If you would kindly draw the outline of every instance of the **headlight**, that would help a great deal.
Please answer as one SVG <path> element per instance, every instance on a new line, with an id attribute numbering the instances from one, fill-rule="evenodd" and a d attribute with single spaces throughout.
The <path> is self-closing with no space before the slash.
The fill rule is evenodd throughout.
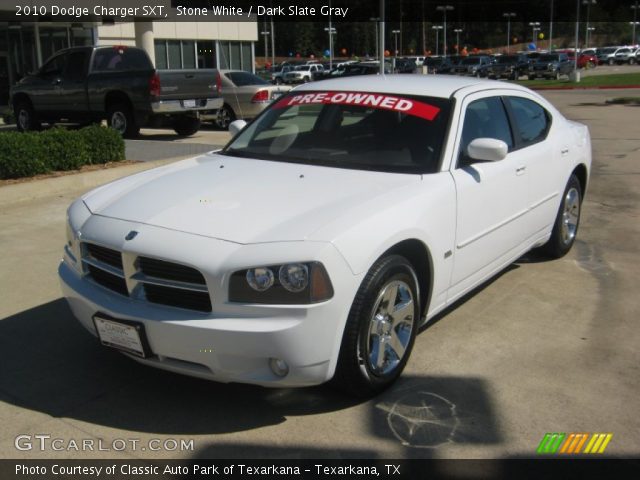
<path id="1" fill-rule="evenodd" d="M 302 262 L 296 263 L 263 266 L 251 268 L 234 272 L 230 277 L 229 292 L 229 302 L 264 304 L 308 304 L 322 302 L 332 297 L 334 292 L 326 270 L 320 262 Z"/>
<path id="2" fill-rule="evenodd" d="M 250 287 L 259 292 L 262 292 L 274 285 L 275 277 L 272 270 L 268 268 L 255 268 L 247 270 L 246 275 L 246 280 Z"/>

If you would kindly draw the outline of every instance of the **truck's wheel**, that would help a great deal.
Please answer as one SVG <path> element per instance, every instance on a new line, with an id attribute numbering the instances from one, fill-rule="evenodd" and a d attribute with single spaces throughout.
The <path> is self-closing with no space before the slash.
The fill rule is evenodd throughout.
<path id="1" fill-rule="evenodd" d="M 31 104 L 27 101 L 20 101 L 15 104 L 14 109 L 16 117 L 16 123 L 18 131 L 25 132 L 38 130 L 42 127 L 36 117 L 35 112 Z"/>
<path id="2" fill-rule="evenodd" d="M 407 362 L 413 346 L 417 330 L 420 310 L 416 277 L 413 267 L 404 257 L 397 255 L 390 255 L 379 260 L 373 265 L 365 277 L 357 293 L 351 308 L 344 333 L 335 374 L 332 381 L 333 385 L 354 395 L 364 397 L 377 393 L 388 387 L 399 377 Z"/>
<path id="3" fill-rule="evenodd" d="M 107 122 L 108 126 L 114 129 L 124 137 L 127 138 L 131 138 L 138 135 L 140 127 L 135 124 L 135 120 L 130 107 L 123 103 L 117 103 L 109 106 L 107 110 Z"/>
<path id="4" fill-rule="evenodd" d="M 277 77 L 276 76 L 275 83 L 276 85 L 280 85 L 283 84 L 283 80 L 281 78 Z"/>
<path id="5" fill-rule="evenodd" d="M 183 136 L 189 136 L 194 134 L 200 129 L 201 123 L 199 118 L 187 116 L 184 116 L 177 119 L 174 124 L 174 129 L 178 135 Z"/>
<path id="6" fill-rule="evenodd" d="M 230 123 L 234 121 L 236 118 L 235 114 L 231 108 L 225 104 L 222 108 L 218 110 L 215 121 L 215 125 L 219 128 L 224 130 L 228 129 Z"/>

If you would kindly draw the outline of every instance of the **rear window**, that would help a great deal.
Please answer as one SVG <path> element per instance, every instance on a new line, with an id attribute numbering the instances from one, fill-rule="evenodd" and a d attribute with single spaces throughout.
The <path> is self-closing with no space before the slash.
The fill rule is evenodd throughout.
<path id="1" fill-rule="evenodd" d="M 267 82 L 253 74 L 246 72 L 236 71 L 238 72 L 229 72 L 226 74 L 229 78 L 235 85 L 239 87 L 243 86 L 260 85 L 268 85 L 268 82 Z"/>
<path id="2" fill-rule="evenodd" d="M 143 70 L 152 70 L 153 67 L 147 54 L 141 49 L 125 47 L 111 47 L 96 50 L 94 56 L 92 67 L 92 72 L 138 71 Z"/>

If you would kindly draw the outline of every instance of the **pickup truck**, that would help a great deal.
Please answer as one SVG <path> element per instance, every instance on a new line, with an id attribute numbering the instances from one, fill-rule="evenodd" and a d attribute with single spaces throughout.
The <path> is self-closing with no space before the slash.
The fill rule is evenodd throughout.
<path id="1" fill-rule="evenodd" d="M 146 52 L 140 48 L 124 46 L 70 47 L 59 51 L 47 60 L 37 73 L 25 77 L 12 87 L 10 93 L 10 104 L 14 111 L 18 130 L 22 131 L 37 130 L 42 122 L 49 123 L 64 121 L 79 123 L 101 122 L 105 118 L 108 125 L 127 137 L 133 137 L 137 135 L 141 126 L 156 126 L 168 122 L 179 135 L 192 135 L 200 129 L 199 111 L 221 109 L 223 102 L 220 93 L 220 80 L 217 70 L 205 69 L 156 71 Z"/>

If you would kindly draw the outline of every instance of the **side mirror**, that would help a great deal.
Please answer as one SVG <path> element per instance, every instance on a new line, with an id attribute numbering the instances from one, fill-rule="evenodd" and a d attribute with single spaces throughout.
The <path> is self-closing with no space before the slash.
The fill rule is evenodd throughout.
<path id="1" fill-rule="evenodd" d="M 247 124 L 247 122 L 243 120 L 236 120 L 229 124 L 229 131 L 232 136 L 233 137 L 237 135 Z"/>
<path id="2" fill-rule="evenodd" d="M 467 146 L 467 156 L 474 160 L 485 161 L 489 161 L 491 162 L 503 160 L 507 156 L 508 150 L 508 146 L 504 141 L 492 138 L 476 138 Z"/>

